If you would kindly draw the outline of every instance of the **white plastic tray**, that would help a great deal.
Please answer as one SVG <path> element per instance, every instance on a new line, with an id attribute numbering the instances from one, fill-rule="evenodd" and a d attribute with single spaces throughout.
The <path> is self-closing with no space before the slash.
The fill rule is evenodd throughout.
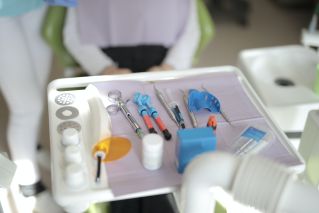
<path id="1" fill-rule="evenodd" d="M 231 121 L 231 126 L 218 115 L 217 140 L 218 150 L 227 151 L 228 145 L 243 129 L 252 124 L 261 125 L 267 129 L 273 136 L 268 148 L 263 150 L 260 154 L 299 171 L 304 170 L 304 164 L 302 158 L 289 143 L 287 138 L 272 120 L 257 96 L 239 70 L 234 67 L 227 66 L 223 67 L 217 67 L 166 72 L 143 73 L 115 76 L 102 76 L 62 79 L 51 82 L 48 88 L 49 116 L 52 159 L 52 183 L 54 195 L 58 203 L 66 209 L 85 209 L 91 203 L 152 195 L 172 192 L 179 187 L 181 175 L 176 172 L 174 158 L 177 127 L 172 122 L 154 95 L 153 86 L 154 82 L 159 89 L 170 88 L 176 101 L 180 104 L 182 111 L 186 118 L 186 125 L 190 128 L 190 123 L 185 110 L 179 90 L 192 88 L 199 89 L 203 86 L 216 95 L 221 101 L 223 110 Z M 94 183 L 95 169 L 95 163 L 91 156 L 91 141 L 88 137 L 90 129 L 86 121 L 90 117 L 84 89 L 89 84 L 95 85 L 99 90 L 103 98 L 107 98 L 107 92 L 111 89 L 118 89 L 122 91 L 124 98 L 132 98 L 132 94 L 136 91 L 149 94 L 152 98 L 152 103 L 158 110 L 162 118 L 173 134 L 173 140 L 165 143 L 165 160 L 162 168 L 155 172 L 149 172 L 142 167 L 139 159 L 140 141 L 120 113 L 112 117 L 112 134 L 127 137 L 132 142 L 133 148 L 127 156 L 122 159 L 106 165 L 103 169 L 102 183 L 98 184 Z M 63 106 L 57 104 L 55 100 L 57 96 L 65 93 L 72 94 L 75 98 L 75 102 L 69 105 L 78 109 L 80 115 L 70 120 L 79 123 L 81 127 L 81 143 L 84 162 L 83 163 L 86 176 L 86 184 L 77 189 L 71 189 L 65 182 L 64 148 L 61 144 L 61 135 L 57 130 L 65 120 L 56 117 L 56 111 Z M 128 102 L 128 107 L 143 127 L 145 127 L 133 103 Z M 200 125 L 205 125 L 207 114 L 199 112 L 198 116 Z"/>

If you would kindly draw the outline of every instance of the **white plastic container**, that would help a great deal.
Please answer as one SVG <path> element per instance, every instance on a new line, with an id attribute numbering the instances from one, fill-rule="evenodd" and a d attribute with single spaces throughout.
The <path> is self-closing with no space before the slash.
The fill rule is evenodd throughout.
<path id="1" fill-rule="evenodd" d="M 83 168 L 81 165 L 81 164 L 76 163 L 72 163 L 68 165 L 65 170 L 65 177 L 67 185 L 73 189 L 81 189 L 84 187 L 85 183 L 85 176 Z"/>
<path id="2" fill-rule="evenodd" d="M 76 145 L 79 144 L 80 141 L 79 136 L 79 132 L 74 128 L 69 128 L 65 129 L 62 133 L 62 144 L 66 146 L 72 145 Z"/>
<path id="3" fill-rule="evenodd" d="M 82 163 L 82 157 L 80 147 L 77 145 L 70 145 L 66 147 L 64 151 L 65 153 L 64 158 L 65 156 L 65 161 L 68 163 L 80 163 L 78 164 Z"/>
<path id="4" fill-rule="evenodd" d="M 146 169 L 151 170 L 155 170 L 159 169 L 162 165 L 164 144 L 163 139 L 160 135 L 156 134 L 148 134 L 144 136 L 142 141 L 143 145 L 142 150 L 142 159 L 143 165 Z"/>

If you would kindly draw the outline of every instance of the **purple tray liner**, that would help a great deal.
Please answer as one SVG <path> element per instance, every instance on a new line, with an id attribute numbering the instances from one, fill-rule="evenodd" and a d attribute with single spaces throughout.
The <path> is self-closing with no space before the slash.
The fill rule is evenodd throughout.
<path id="1" fill-rule="evenodd" d="M 217 115 L 218 125 L 216 133 L 217 135 L 217 150 L 229 152 L 231 145 L 239 136 L 242 131 L 249 126 L 256 126 L 265 130 L 273 136 L 267 146 L 258 154 L 288 166 L 294 166 L 302 164 L 294 153 L 290 153 L 274 134 L 266 120 L 253 103 L 244 90 L 241 83 L 238 78 L 237 74 L 230 72 L 218 72 L 216 73 L 199 75 L 171 80 L 153 82 L 129 81 L 114 81 L 98 83 L 93 84 L 97 87 L 104 98 L 107 98 L 108 91 L 116 89 L 121 90 L 123 99 L 132 99 L 134 93 L 137 92 L 150 95 L 152 104 L 158 111 L 162 119 L 174 137 L 169 141 L 165 141 L 164 148 L 164 158 L 162 167 L 156 171 L 148 171 L 142 166 L 141 159 L 141 142 L 123 116 L 120 112 L 111 116 L 112 122 L 112 135 L 127 137 L 132 143 L 132 149 L 129 154 L 119 160 L 106 164 L 106 168 L 108 175 L 109 185 L 115 196 L 125 195 L 145 191 L 153 190 L 161 188 L 176 187 L 181 184 L 181 175 L 177 173 L 175 165 L 175 153 L 176 135 L 177 127 L 169 117 L 157 98 L 154 91 L 153 85 L 163 92 L 169 88 L 172 97 L 179 105 L 184 116 L 186 126 L 190 128 L 191 124 L 187 114 L 186 108 L 183 102 L 181 90 L 194 89 L 200 90 L 204 87 L 210 92 L 220 99 L 221 104 L 221 108 L 233 125 L 229 125 L 220 115 Z M 137 107 L 131 100 L 127 104 L 129 109 L 140 125 L 144 128 L 144 132 L 147 133 L 145 126 L 141 117 L 137 111 Z M 206 111 L 202 111 L 195 114 L 200 126 L 206 126 L 207 119 L 210 112 Z M 160 132 L 154 121 L 153 126 Z"/>

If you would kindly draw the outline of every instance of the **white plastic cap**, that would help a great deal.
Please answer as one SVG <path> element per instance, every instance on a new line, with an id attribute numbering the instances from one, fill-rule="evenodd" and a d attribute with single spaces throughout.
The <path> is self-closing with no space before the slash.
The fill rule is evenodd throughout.
<path id="1" fill-rule="evenodd" d="M 69 145 L 71 146 L 67 146 L 65 150 L 65 159 L 67 163 L 81 163 L 82 161 L 82 157 L 80 147 L 76 145 Z"/>
<path id="2" fill-rule="evenodd" d="M 65 176 L 67 185 L 73 188 L 77 188 L 82 186 L 85 184 L 85 180 L 84 171 L 81 165 L 77 163 L 70 163 L 66 168 L 65 173 L 66 171 Z"/>
<path id="3" fill-rule="evenodd" d="M 79 132 L 74 128 L 68 128 L 64 130 L 63 129 L 62 136 L 62 141 L 63 145 L 67 146 L 70 145 L 77 145 L 80 141 L 79 136 Z"/>
<path id="4" fill-rule="evenodd" d="M 151 170 L 156 170 L 160 168 L 162 164 L 163 156 L 163 149 L 164 147 L 163 138 L 157 134 L 148 134 L 143 137 L 143 142 L 142 140 L 143 146 L 142 156 L 143 160 L 143 165 L 146 169 Z"/>
<path id="5" fill-rule="evenodd" d="M 161 152 L 163 149 L 163 139 L 160 135 L 151 133 L 153 134 L 148 134 L 143 137 L 143 142 L 142 140 L 143 146 L 143 152 Z"/>

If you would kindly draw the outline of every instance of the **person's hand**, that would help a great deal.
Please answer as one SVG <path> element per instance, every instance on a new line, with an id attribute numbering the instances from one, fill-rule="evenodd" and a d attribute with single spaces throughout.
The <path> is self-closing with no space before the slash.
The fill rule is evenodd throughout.
<path id="1" fill-rule="evenodd" d="M 148 71 L 152 72 L 153 71 L 161 71 L 174 70 L 174 67 L 168 64 L 162 64 L 158 66 L 154 66 L 148 69 Z"/>
<path id="2" fill-rule="evenodd" d="M 120 68 L 113 66 L 108 66 L 110 67 L 106 67 L 101 73 L 101 75 L 112 75 L 127 74 L 132 73 L 132 71 L 130 69 L 126 68 Z"/>

